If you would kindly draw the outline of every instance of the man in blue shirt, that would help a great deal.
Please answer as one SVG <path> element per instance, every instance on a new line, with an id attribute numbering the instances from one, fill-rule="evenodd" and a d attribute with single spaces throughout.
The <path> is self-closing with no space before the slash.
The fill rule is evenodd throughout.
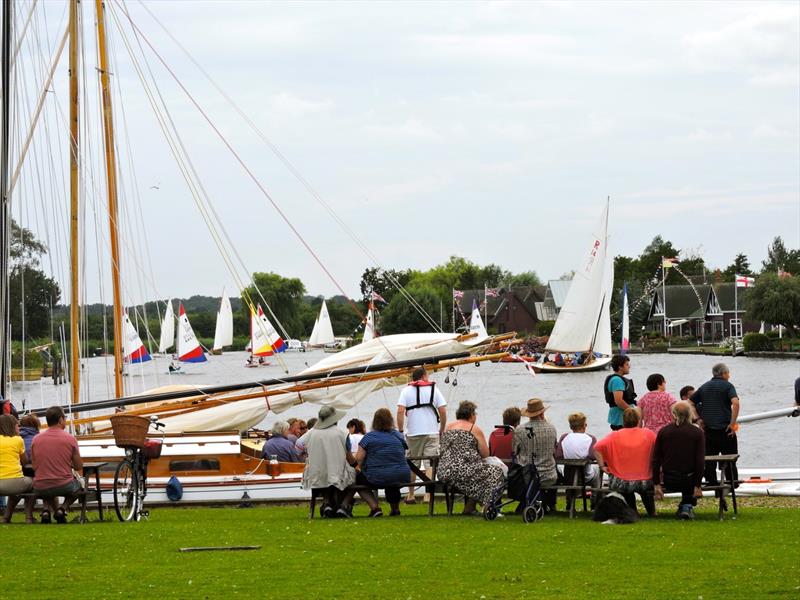
<path id="1" fill-rule="evenodd" d="M 273 426 L 271 431 L 272 437 L 264 443 L 262 455 L 264 459 L 269 459 L 274 455 L 279 462 L 303 462 L 296 448 L 294 443 L 287 439 L 286 435 L 289 429 L 289 424 L 284 421 L 277 421 Z"/>
<path id="2" fill-rule="evenodd" d="M 604 384 L 604 396 L 609 407 L 608 416 L 608 422 L 611 429 L 615 431 L 623 428 L 623 413 L 627 408 L 636 406 L 636 395 L 632 380 L 625 377 L 630 371 L 630 360 L 628 356 L 620 355 L 614 355 L 611 361 L 611 367 L 614 373 L 606 378 Z"/>
<path id="3" fill-rule="evenodd" d="M 689 399 L 693 403 L 702 422 L 705 434 L 706 456 L 712 456 L 723 454 L 738 454 L 737 424 L 740 404 L 735 387 L 729 382 L 730 374 L 728 367 L 722 362 L 712 366 L 712 379 L 700 386 Z M 716 462 L 706 461 L 705 478 L 708 485 L 717 485 Z M 734 464 L 728 477 L 734 480 L 739 476 Z"/>

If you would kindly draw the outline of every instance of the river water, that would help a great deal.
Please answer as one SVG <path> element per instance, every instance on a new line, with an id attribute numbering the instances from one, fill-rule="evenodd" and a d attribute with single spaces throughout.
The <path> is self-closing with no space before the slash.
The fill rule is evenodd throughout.
<path id="1" fill-rule="evenodd" d="M 478 367 L 468 364 L 449 374 L 450 384 L 445 383 L 445 372 L 431 376 L 443 390 L 448 401 L 448 414 L 453 418 L 458 402 L 470 399 L 478 404 L 478 423 L 486 432 L 501 421 L 502 410 L 510 406 L 524 407 L 528 398 L 540 397 L 550 406 L 547 416 L 561 434 L 568 430 L 567 415 L 580 410 L 588 416 L 588 433 L 601 437 L 609 431 L 606 421 L 607 409 L 602 392 L 602 384 L 608 372 L 533 375 L 521 364 L 483 364 Z M 126 394 L 138 393 L 157 386 L 170 384 L 213 385 L 257 380 L 283 376 L 285 368 L 292 374 L 326 356 L 321 350 L 307 353 L 283 353 L 272 365 L 258 368 L 244 368 L 247 353 L 235 352 L 209 357 L 208 363 L 184 366 L 185 374 L 166 375 L 168 359 L 162 357 L 141 365 L 134 365 L 131 376 L 126 377 Z M 742 415 L 787 407 L 793 403 L 793 383 L 800 374 L 800 361 L 740 357 L 723 359 L 730 368 L 731 379 L 740 397 Z M 749 467 L 800 467 L 800 418 L 780 418 L 742 426 L 739 434 L 740 464 Z M 652 373 L 662 373 L 666 379 L 668 390 L 676 396 L 683 385 L 698 386 L 710 378 L 712 365 L 719 361 L 718 356 L 649 354 L 632 356 L 631 376 L 640 396 L 646 392 L 645 378 Z M 54 386 L 49 378 L 33 382 L 15 383 L 10 396 L 19 408 L 22 404 L 35 408 L 68 401 L 69 390 L 67 385 Z M 110 374 L 114 365 L 111 358 L 93 358 L 85 361 L 82 398 L 103 399 L 113 397 Z M 369 424 L 376 408 L 389 407 L 394 412 L 398 391 L 390 388 L 376 392 L 348 413 L 348 418 L 357 417 Z M 295 416 L 307 419 L 315 415 L 319 407 L 303 404 L 277 416 L 271 415 L 260 425 L 267 428 L 277 418 L 284 419 Z"/>

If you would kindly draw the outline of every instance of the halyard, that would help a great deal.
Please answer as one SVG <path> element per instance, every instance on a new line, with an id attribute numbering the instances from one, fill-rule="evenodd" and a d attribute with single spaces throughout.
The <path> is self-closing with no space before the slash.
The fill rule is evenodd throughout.
<path id="1" fill-rule="evenodd" d="M 153 508 L 149 521 L 126 525 L 113 520 L 84 524 L 23 526 L 23 514 L 15 514 L 15 524 L 0 527 L 3 543 L 0 589 L 4 598 L 103 598 L 114 597 L 223 598 L 227 597 L 334 598 L 419 598 L 444 597 L 477 598 L 561 597 L 695 598 L 797 598 L 800 594 L 800 501 L 793 499 L 742 500 L 739 517 L 718 522 L 714 505 L 704 500 L 695 522 L 680 522 L 672 518 L 674 502 L 659 505 L 659 518 L 625 526 L 602 526 L 583 515 L 571 521 L 562 513 L 528 525 L 512 514 L 491 523 L 475 517 L 426 517 L 424 506 L 404 507 L 401 518 L 368 519 L 362 504 L 353 520 L 308 520 L 306 506 L 260 506 L 253 508 Z M 182 546 L 262 545 L 255 551 L 181 553 Z"/>

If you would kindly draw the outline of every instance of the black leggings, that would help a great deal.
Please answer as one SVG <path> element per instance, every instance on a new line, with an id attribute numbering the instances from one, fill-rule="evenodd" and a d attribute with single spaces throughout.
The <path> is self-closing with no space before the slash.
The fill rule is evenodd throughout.
<path id="1" fill-rule="evenodd" d="M 400 487 L 384 487 L 386 499 L 390 504 L 398 504 L 401 498 Z M 377 490 L 383 486 L 372 484 L 363 473 L 359 472 L 358 471 L 356 479 L 356 484 L 369 486 Z"/>
<path id="2" fill-rule="evenodd" d="M 696 506 L 697 500 L 694 496 L 694 473 L 687 474 L 673 473 L 664 473 L 663 481 L 665 491 L 670 492 L 679 492 L 682 494 L 681 503 Z"/>
<path id="3" fill-rule="evenodd" d="M 726 430 L 711 430 L 707 429 L 705 432 L 705 447 L 707 456 L 713 456 L 721 454 L 738 454 L 738 439 L 736 435 L 730 436 Z M 707 461 L 705 465 L 705 480 L 710 485 L 718 485 L 718 480 L 716 471 L 717 463 L 713 461 Z M 738 479 L 738 471 L 735 464 L 730 464 L 725 478 L 729 481 Z"/>

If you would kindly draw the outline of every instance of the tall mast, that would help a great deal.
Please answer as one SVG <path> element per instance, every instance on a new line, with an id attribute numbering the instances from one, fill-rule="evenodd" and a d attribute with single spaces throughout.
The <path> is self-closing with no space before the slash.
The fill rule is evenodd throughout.
<path id="1" fill-rule="evenodd" d="M 9 282 L 10 273 L 9 254 L 10 237 L 9 184 L 9 161 L 10 108 L 12 13 L 12 0 L 4 0 L 2 4 L 2 118 L 2 125 L 0 129 L 0 336 L 0 394 L 5 400 L 7 392 L 7 383 L 9 375 L 10 347 Z"/>
<path id="2" fill-rule="evenodd" d="M 113 329 L 115 374 L 115 397 L 123 397 L 122 364 L 122 308 L 121 301 L 117 206 L 116 163 L 111 97 L 109 85 L 109 77 L 104 16 L 104 0 L 96 0 L 98 43 L 103 111 L 104 139 L 107 176 L 108 209 L 110 229 L 111 265 L 113 296 Z"/>
<path id="3" fill-rule="evenodd" d="M 71 402 L 75 404 L 79 402 L 80 382 L 79 315 L 79 163 L 79 127 L 78 42 L 78 34 L 79 0 L 70 0 L 69 13 L 69 65 L 70 129 L 70 227 L 71 249 L 70 262 L 71 284 L 70 327 L 71 359 L 71 375 L 70 379 L 72 392 Z"/>

